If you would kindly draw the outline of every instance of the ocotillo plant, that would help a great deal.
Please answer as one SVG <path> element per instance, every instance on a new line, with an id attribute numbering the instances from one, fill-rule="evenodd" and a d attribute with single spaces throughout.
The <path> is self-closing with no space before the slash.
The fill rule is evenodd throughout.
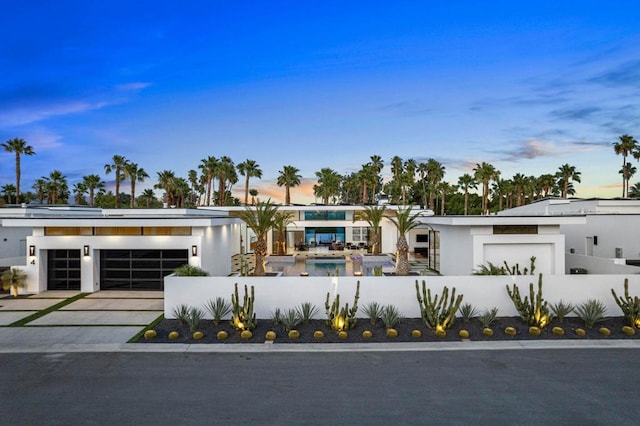
<path id="1" fill-rule="evenodd" d="M 333 329 L 337 331 L 352 329 L 356 323 L 356 316 L 358 309 L 357 302 L 358 304 L 359 295 L 360 281 L 357 281 L 357 285 L 354 300 L 354 302 L 351 309 L 348 303 L 343 307 L 340 306 L 340 295 L 337 293 L 331 305 L 329 302 L 330 296 L 330 292 L 327 292 L 325 307 L 327 318 L 327 324 Z"/>
<path id="2" fill-rule="evenodd" d="M 624 297 L 618 297 L 613 288 L 611 291 L 616 302 L 621 309 L 627 322 L 631 327 L 640 328 L 640 298 L 637 296 L 633 297 L 629 296 L 628 289 L 628 278 L 625 278 L 624 283 Z"/>
<path id="3" fill-rule="evenodd" d="M 513 289 L 510 289 L 508 285 L 506 287 L 508 294 L 512 301 L 521 318 L 527 325 L 542 328 L 546 326 L 550 321 L 550 316 L 547 302 L 542 297 L 542 275 L 540 272 L 538 283 L 538 291 L 536 295 L 534 292 L 534 284 L 530 282 L 530 289 L 529 296 L 525 296 L 523 301 L 516 283 L 513 284 Z"/>
<path id="4" fill-rule="evenodd" d="M 254 329 L 257 323 L 256 316 L 254 312 L 254 286 L 251 286 L 251 293 L 250 298 L 248 292 L 247 285 L 244 286 L 245 293 L 242 305 L 239 304 L 238 285 L 236 282 L 234 292 L 231 296 L 232 310 L 233 314 L 232 325 L 237 330 L 250 330 Z"/>
<path id="5" fill-rule="evenodd" d="M 417 299 L 420 306 L 421 316 L 425 325 L 430 328 L 439 331 L 445 330 L 451 326 L 455 319 L 455 315 L 458 310 L 463 299 L 463 295 L 456 296 L 456 291 L 454 287 L 452 290 L 451 297 L 448 298 L 449 289 L 445 286 L 440 297 L 436 296 L 432 298 L 430 290 L 426 288 L 426 282 L 422 279 L 422 295 L 419 287 L 418 280 L 415 281 Z"/>

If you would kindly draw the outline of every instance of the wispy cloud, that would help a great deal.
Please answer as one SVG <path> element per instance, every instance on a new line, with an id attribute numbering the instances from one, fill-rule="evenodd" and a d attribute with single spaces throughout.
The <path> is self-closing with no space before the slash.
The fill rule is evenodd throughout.
<path id="1" fill-rule="evenodd" d="M 107 102 L 90 102 L 78 100 L 68 100 L 44 105 L 20 106 L 0 108 L 0 126 L 10 127 L 28 124 L 54 117 L 75 114 L 100 109 L 111 104 Z"/>
<path id="2" fill-rule="evenodd" d="M 424 100 L 417 98 L 403 101 L 395 102 L 383 105 L 377 108 L 377 112 L 398 114 L 405 115 L 416 115 L 425 114 L 433 111 L 433 108 L 426 106 Z"/>
<path id="3" fill-rule="evenodd" d="M 589 80 L 589 82 L 601 84 L 608 87 L 620 87 L 620 86 L 637 88 L 640 80 L 640 60 L 630 60 L 617 65 L 608 70 L 603 72 Z"/>
<path id="4" fill-rule="evenodd" d="M 549 114 L 553 119 L 558 120 L 583 120 L 592 119 L 594 115 L 599 114 L 603 109 L 599 107 L 571 107 L 567 108 L 554 110 L 549 112 Z"/>
<path id="5" fill-rule="evenodd" d="M 115 85 L 116 90 L 121 91 L 138 91 L 148 87 L 152 84 L 148 82 L 132 82 L 130 83 L 121 84 L 116 86 Z"/>

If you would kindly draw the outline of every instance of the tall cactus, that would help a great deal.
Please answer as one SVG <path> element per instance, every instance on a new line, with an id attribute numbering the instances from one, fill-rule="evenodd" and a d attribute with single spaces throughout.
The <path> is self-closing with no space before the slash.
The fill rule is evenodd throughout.
<path id="1" fill-rule="evenodd" d="M 327 292 L 325 307 L 327 318 L 327 325 L 329 326 L 334 330 L 339 331 L 351 329 L 356 326 L 356 316 L 358 309 L 358 305 L 357 305 L 359 297 L 360 281 L 357 281 L 357 285 L 352 308 L 350 308 L 348 303 L 341 307 L 340 304 L 340 296 L 338 293 L 331 304 L 329 303 L 330 297 L 330 292 Z"/>
<path id="2" fill-rule="evenodd" d="M 636 328 L 640 328 L 640 298 L 637 296 L 633 297 L 629 296 L 628 289 L 628 278 L 625 278 L 624 283 L 624 297 L 618 297 L 613 288 L 611 291 L 616 302 L 621 309 L 629 326 Z"/>
<path id="3" fill-rule="evenodd" d="M 523 272 L 520 271 L 519 263 L 517 263 L 511 268 L 506 261 L 503 261 L 506 271 L 508 275 L 534 275 L 535 269 L 535 265 L 536 257 L 532 256 L 530 259 L 530 264 L 529 269 L 525 267 Z"/>
<path id="4" fill-rule="evenodd" d="M 238 285 L 236 282 L 234 292 L 231 296 L 232 310 L 233 315 L 232 320 L 232 325 L 237 331 L 247 330 L 251 330 L 255 328 L 257 324 L 256 315 L 254 312 L 254 286 L 251 286 L 251 293 L 249 297 L 247 285 L 244 286 L 244 296 L 242 306 L 239 302 Z"/>
<path id="5" fill-rule="evenodd" d="M 442 331 L 448 329 L 453 323 L 455 319 L 455 315 L 459 308 L 463 299 L 463 295 L 456 296 L 456 291 L 455 286 L 452 290 L 451 297 L 448 298 L 449 291 L 448 287 L 444 286 L 441 296 L 436 295 L 433 299 L 429 288 L 427 289 L 425 280 L 422 280 L 422 295 L 417 279 L 415 283 L 416 289 L 416 293 L 423 321 L 426 326 L 437 331 Z"/>
<path id="6" fill-rule="evenodd" d="M 542 275 L 540 272 L 538 283 L 538 291 L 536 295 L 534 292 L 534 284 L 530 283 L 530 288 L 529 296 L 525 296 L 524 300 L 521 298 L 518 286 L 514 282 L 512 290 L 508 285 L 506 287 L 508 294 L 512 301 L 521 318 L 527 325 L 542 328 L 546 326 L 550 321 L 550 315 L 547 301 L 542 298 Z"/>

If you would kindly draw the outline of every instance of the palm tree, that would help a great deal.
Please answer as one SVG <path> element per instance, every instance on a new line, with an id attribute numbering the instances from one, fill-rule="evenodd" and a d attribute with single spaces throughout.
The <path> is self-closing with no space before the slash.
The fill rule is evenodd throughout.
<path id="1" fill-rule="evenodd" d="M 86 204 L 86 202 L 84 196 L 87 191 L 87 188 L 82 181 L 74 184 L 73 188 L 74 198 L 74 203 L 77 205 L 81 205 Z"/>
<path id="2" fill-rule="evenodd" d="M 241 163 L 237 165 L 237 169 L 240 174 L 245 177 L 245 189 L 244 204 L 248 206 L 249 185 L 249 181 L 251 177 L 262 178 L 262 171 L 257 163 L 253 160 L 248 159 Z"/>
<path id="3" fill-rule="evenodd" d="M 395 226 L 398 232 L 398 237 L 396 247 L 396 267 L 395 274 L 398 276 L 405 276 L 409 274 L 409 265 L 408 256 L 409 246 L 405 235 L 411 230 L 420 225 L 417 219 L 420 215 L 420 212 L 412 214 L 412 206 L 409 206 L 403 209 L 398 207 L 395 217 L 389 217 L 389 218 Z"/>
<path id="4" fill-rule="evenodd" d="M 119 193 L 120 183 L 122 179 L 122 174 L 124 166 L 129 162 L 124 156 L 118 155 L 113 155 L 111 164 L 106 164 L 104 167 L 106 174 L 109 174 L 113 171 L 115 174 L 115 208 L 119 208 Z"/>
<path id="5" fill-rule="evenodd" d="M 581 173 L 577 171 L 576 167 L 568 164 L 564 164 L 559 167 L 557 174 L 559 181 L 562 185 L 562 198 L 567 198 L 569 190 L 570 182 L 573 181 L 578 182 L 582 182 L 580 177 Z"/>
<path id="6" fill-rule="evenodd" d="M 16 189 L 16 202 L 19 202 L 20 195 L 21 161 L 20 157 L 23 155 L 31 156 L 36 154 L 32 146 L 28 145 L 26 141 L 22 139 L 18 138 L 13 139 L 9 140 L 5 143 L 0 144 L 7 152 L 11 152 L 15 153 L 15 157 Z"/>
<path id="7" fill-rule="evenodd" d="M 164 170 L 161 172 L 157 172 L 158 179 L 158 183 L 153 188 L 161 189 L 165 191 L 165 201 L 169 207 L 175 203 L 172 197 L 172 190 L 174 186 L 176 178 L 175 173 L 170 170 Z"/>
<path id="8" fill-rule="evenodd" d="M 50 203 L 54 205 L 56 204 L 60 196 L 65 194 L 68 189 L 67 179 L 60 170 L 55 170 L 50 173 L 49 178 L 45 178 L 47 191 L 49 198 Z"/>
<path id="9" fill-rule="evenodd" d="M 252 198 L 251 204 L 254 205 L 255 205 L 256 200 L 255 196 L 256 198 L 258 194 L 259 193 L 257 189 L 250 189 L 249 192 Z"/>
<path id="10" fill-rule="evenodd" d="M 6 184 L 8 185 L 3 185 L 0 189 L 6 198 L 8 204 L 12 204 L 13 197 L 17 198 L 17 194 L 16 187 L 12 184 Z"/>
<path id="11" fill-rule="evenodd" d="M 485 162 L 480 163 L 482 164 L 476 164 L 476 166 L 473 170 L 475 179 L 483 185 L 482 212 L 485 215 L 487 215 L 489 211 L 488 205 L 489 189 L 489 185 L 490 181 L 496 179 L 498 175 L 498 173 L 493 165 Z"/>
<path id="12" fill-rule="evenodd" d="M 95 198 L 95 194 L 96 190 L 101 190 L 105 188 L 105 182 L 101 180 L 100 176 L 96 174 L 92 174 L 90 175 L 84 176 L 82 182 L 85 187 L 89 192 L 89 206 L 92 207 L 94 206 Z"/>
<path id="13" fill-rule="evenodd" d="M 370 158 L 371 162 L 370 163 L 375 173 L 375 179 L 373 180 L 373 184 L 371 190 L 372 190 L 371 195 L 372 193 L 371 199 L 374 204 L 376 201 L 376 197 L 378 190 L 378 186 L 380 179 L 380 174 L 384 166 L 384 163 L 382 157 L 378 155 L 372 155 Z"/>
<path id="14" fill-rule="evenodd" d="M 623 167 L 619 172 L 623 177 L 623 187 L 624 193 L 623 197 L 628 197 L 628 192 L 629 183 L 630 179 L 634 176 L 637 170 L 635 166 L 630 163 L 626 163 Z"/>
<path id="15" fill-rule="evenodd" d="M 215 176 L 218 180 L 219 187 L 218 192 L 218 205 L 220 206 L 227 205 L 227 200 L 228 192 L 230 191 L 233 184 L 237 183 L 238 179 L 234 162 L 229 156 L 222 156 L 220 159 L 215 170 Z"/>
<path id="16" fill-rule="evenodd" d="M 340 192 L 340 188 L 341 176 L 333 170 L 329 168 L 322 168 L 320 171 L 315 173 L 318 179 L 317 184 L 313 186 L 314 195 L 323 199 L 323 204 L 328 205 L 329 203 L 329 198 L 337 196 Z"/>
<path id="17" fill-rule="evenodd" d="M 417 171 L 419 173 L 422 190 L 422 208 L 428 208 L 428 198 L 427 189 L 426 184 L 427 186 L 427 180 L 428 168 L 427 163 L 422 162 L 418 164 Z"/>
<path id="18" fill-rule="evenodd" d="M 274 217 L 273 224 L 273 229 L 278 232 L 277 244 L 277 255 L 282 256 L 286 255 L 287 251 L 286 246 L 286 229 L 288 225 L 292 223 L 292 219 L 294 216 L 293 212 L 281 212 L 277 211 Z"/>
<path id="19" fill-rule="evenodd" d="M 201 160 L 201 164 L 197 167 L 200 168 L 206 182 L 206 194 L 205 205 L 207 206 L 211 205 L 211 198 L 212 186 L 213 178 L 215 177 L 216 169 L 218 166 L 218 161 L 214 156 L 209 156 L 206 158 Z"/>
<path id="20" fill-rule="evenodd" d="M 281 171 L 279 171 L 279 175 L 277 179 L 277 186 L 285 186 L 285 205 L 291 205 L 290 191 L 290 187 L 294 187 L 299 185 L 301 181 L 301 175 L 298 175 L 299 169 L 289 165 L 285 165 Z"/>
<path id="21" fill-rule="evenodd" d="M 552 191 L 556 183 L 556 180 L 553 174 L 544 174 L 538 177 L 538 181 L 543 193 L 543 197 L 548 197 Z"/>
<path id="22" fill-rule="evenodd" d="M 470 189 L 476 189 L 478 183 L 475 178 L 467 173 L 466 173 L 459 177 L 458 182 L 459 187 L 462 188 L 464 195 L 464 215 L 468 215 L 468 197 Z"/>
<path id="23" fill-rule="evenodd" d="M 524 204 L 524 188 L 526 183 L 526 179 L 525 175 L 521 173 L 516 173 L 512 179 L 514 187 L 516 199 L 516 206 L 520 206 Z"/>
<path id="24" fill-rule="evenodd" d="M 619 141 L 612 144 L 614 148 L 616 155 L 623 155 L 623 161 L 622 168 L 624 169 L 626 163 L 626 159 L 629 154 L 640 157 L 640 148 L 637 142 L 633 136 L 626 134 L 619 137 Z M 622 196 L 623 198 L 627 196 L 626 183 L 624 175 L 623 176 L 623 191 Z"/>
<path id="25" fill-rule="evenodd" d="M 40 205 L 44 204 L 44 201 L 47 196 L 46 191 L 46 184 L 47 186 L 46 178 L 42 178 L 36 179 L 32 187 L 36 193 L 36 196 L 39 201 Z"/>
<path id="26" fill-rule="evenodd" d="M 134 208 L 135 198 L 135 192 L 136 182 L 144 182 L 144 180 L 150 176 L 147 173 L 143 168 L 139 167 L 137 163 L 127 162 L 123 168 L 123 181 L 128 179 L 130 180 L 131 190 L 130 208 Z"/>
<path id="27" fill-rule="evenodd" d="M 368 223 L 370 228 L 372 232 L 371 240 L 372 252 L 373 255 L 379 255 L 381 250 L 380 225 L 383 218 L 386 210 L 385 206 L 365 206 L 365 209 L 362 214 L 362 218 Z"/>
<path id="28" fill-rule="evenodd" d="M 445 167 L 441 163 L 431 157 L 430 159 L 428 159 L 426 164 L 427 174 L 427 181 L 429 189 L 429 208 L 433 210 L 435 209 L 435 201 L 437 189 L 439 184 L 444 177 L 445 173 Z"/>
<path id="29" fill-rule="evenodd" d="M 264 264 L 267 253 L 267 233 L 274 227 L 275 216 L 278 211 L 278 206 L 274 205 L 268 202 L 259 203 L 253 208 L 246 207 L 245 211 L 239 213 L 239 216 L 253 232 L 256 236 L 256 242 L 254 247 L 255 263 L 254 276 L 265 276 Z"/>
<path id="30" fill-rule="evenodd" d="M 144 189 L 142 193 L 139 198 L 139 200 L 144 202 L 146 207 L 146 208 L 150 208 L 153 202 L 156 198 L 154 191 L 151 189 Z"/>
<path id="31" fill-rule="evenodd" d="M 632 198 L 636 199 L 640 198 L 640 182 L 639 182 L 634 185 L 630 187 L 629 193 L 629 197 Z"/>
<path id="32" fill-rule="evenodd" d="M 4 271 L 0 277 L 0 279 L 2 282 L 2 288 L 5 290 L 10 290 L 12 295 L 17 298 L 18 294 L 18 289 L 22 288 L 26 285 L 27 275 L 22 269 L 10 267 Z"/>
<path id="33" fill-rule="evenodd" d="M 192 195 L 192 198 L 189 200 L 190 204 L 195 206 L 200 205 L 200 202 L 202 193 L 202 189 L 199 178 L 197 170 L 190 169 L 188 172 L 188 179 Z"/>

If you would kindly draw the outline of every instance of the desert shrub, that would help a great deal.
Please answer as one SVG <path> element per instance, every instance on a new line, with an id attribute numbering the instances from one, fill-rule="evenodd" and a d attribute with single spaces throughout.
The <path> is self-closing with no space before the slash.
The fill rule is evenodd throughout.
<path id="1" fill-rule="evenodd" d="M 382 309 L 380 317 L 387 329 L 394 328 L 397 323 L 399 322 L 402 317 L 402 315 L 398 309 L 398 308 L 393 305 L 387 305 Z"/>
<path id="2" fill-rule="evenodd" d="M 478 319 L 484 328 L 489 328 L 491 324 L 495 321 L 496 318 L 498 313 L 498 309 L 497 307 L 493 307 L 493 308 L 485 310 L 483 313 L 478 316 Z"/>
<path id="3" fill-rule="evenodd" d="M 198 267 L 187 264 L 175 268 L 173 273 L 177 276 L 208 276 L 209 274 L 208 272 Z"/>
<path id="4" fill-rule="evenodd" d="M 214 324 L 218 325 L 223 319 L 231 313 L 231 305 L 228 301 L 221 297 L 216 297 L 216 299 L 212 299 L 208 301 L 205 305 L 205 309 L 212 315 Z"/>
<path id="5" fill-rule="evenodd" d="M 271 318 L 273 325 L 279 325 L 281 322 L 282 313 L 280 308 L 275 308 L 275 309 L 271 314 Z"/>
<path id="6" fill-rule="evenodd" d="M 285 332 L 288 332 L 294 329 L 298 325 L 302 322 L 302 318 L 300 317 L 299 312 L 295 309 L 288 309 L 280 316 L 280 321 L 283 326 Z"/>
<path id="7" fill-rule="evenodd" d="M 598 322 L 602 321 L 606 314 L 606 309 L 605 305 L 601 301 L 594 299 L 590 299 L 585 302 L 575 307 L 575 311 L 579 318 L 583 320 L 587 328 L 591 328 Z"/>
<path id="8" fill-rule="evenodd" d="M 551 311 L 556 318 L 557 318 L 559 322 L 563 322 L 564 318 L 569 314 L 574 311 L 575 307 L 572 303 L 566 303 L 561 300 L 557 303 L 551 305 Z"/>
<path id="9" fill-rule="evenodd" d="M 191 332 L 195 332 L 199 325 L 205 314 L 204 311 L 197 307 L 193 307 L 189 309 L 186 321 L 189 326 Z"/>
<path id="10" fill-rule="evenodd" d="M 190 308 L 189 306 L 185 304 L 181 304 L 173 309 L 173 315 L 181 324 L 186 325 L 187 323 L 187 319 L 189 312 Z"/>
<path id="11" fill-rule="evenodd" d="M 311 302 L 304 302 L 299 305 L 296 310 L 301 320 L 304 325 L 308 325 L 310 321 L 313 317 L 315 315 L 319 312 L 319 308 Z"/>
<path id="12" fill-rule="evenodd" d="M 463 323 L 468 323 L 471 319 L 472 318 L 477 316 L 478 315 L 478 311 L 476 307 L 475 307 L 469 303 L 465 303 L 460 306 L 459 310 Z"/>
<path id="13" fill-rule="evenodd" d="M 362 308 L 362 312 L 369 320 L 371 324 L 376 324 L 379 319 L 380 319 L 384 306 L 376 302 L 372 302 L 367 304 Z"/>

